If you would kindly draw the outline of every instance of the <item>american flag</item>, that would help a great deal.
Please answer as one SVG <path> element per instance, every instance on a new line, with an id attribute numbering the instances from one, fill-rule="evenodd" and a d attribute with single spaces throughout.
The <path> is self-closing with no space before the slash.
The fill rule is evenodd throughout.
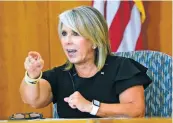
<path id="1" fill-rule="evenodd" d="M 125 1 L 117 0 L 115 1 L 111 0 L 105 1 L 107 0 L 94 0 L 96 1 L 92 1 L 92 6 L 96 8 L 100 11 L 107 21 L 109 30 L 109 35 L 111 43 L 111 48 L 112 52 L 119 52 L 130 51 L 139 50 L 143 48 L 142 38 L 141 31 L 141 26 L 145 19 L 145 14 L 143 5 L 141 1 Z"/>

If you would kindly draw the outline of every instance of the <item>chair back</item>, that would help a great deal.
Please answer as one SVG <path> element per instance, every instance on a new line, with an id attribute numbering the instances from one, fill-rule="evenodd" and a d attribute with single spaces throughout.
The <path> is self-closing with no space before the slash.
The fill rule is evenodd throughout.
<path id="1" fill-rule="evenodd" d="M 53 118 L 59 118 L 57 111 L 57 103 L 53 104 Z"/>
<path id="2" fill-rule="evenodd" d="M 126 57 L 131 58 L 140 63 L 148 68 L 148 70 L 147 74 L 149 75 L 153 82 L 145 89 L 145 95 L 146 113 L 146 117 L 171 117 L 172 115 L 172 70 L 172 57 L 166 54 L 156 51 L 146 50 L 144 50 L 142 51 L 121 52 L 115 52 L 114 55 Z"/>

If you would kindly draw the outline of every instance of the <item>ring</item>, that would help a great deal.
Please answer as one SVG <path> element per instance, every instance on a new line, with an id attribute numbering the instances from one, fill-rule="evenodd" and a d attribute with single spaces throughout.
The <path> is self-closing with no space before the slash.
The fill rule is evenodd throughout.
<path id="1" fill-rule="evenodd" d="M 74 105 L 71 106 L 74 108 L 76 108 L 76 106 Z"/>

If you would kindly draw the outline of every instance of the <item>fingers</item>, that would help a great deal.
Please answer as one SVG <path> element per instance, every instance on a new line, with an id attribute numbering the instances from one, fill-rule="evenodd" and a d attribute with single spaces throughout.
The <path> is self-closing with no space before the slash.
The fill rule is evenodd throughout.
<path id="1" fill-rule="evenodd" d="M 68 103 L 68 104 L 71 108 L 75 109 L 75 108 L 81 111 L 82 112 L 90 112 L 91 102 L 85 99 L 80 93 L 81 92 L 76 91 L 68 97 L 66 97 L 65 96 L 64 101 Z"/>
<path id="2" fill-rule="evenodd" d="M 36 60 L 41 58 L 41 56 L 38 52 L 34 51 L 30 51 L 28 54 L 28 56 L 34 58 Z"/>
<path id="3" fill-rule="evenodd" d="M 72 109 L 76 109 L 77 107 L 71 103 L 69 103 L 69 105 Z"/>
<path id="4" fill-rule="evenodd" d="M 63 99 L 65 100 L 63 101 L 67 102 L 72 109 L 76 109 L 77 108 L 75 104 L 74 105 L 74 101 L 72 97 L 67 97 Z"/>
<path id="5" fill-rule="evenodd" d="M 71 96 L 70 97 L 66 97 L 65 96 L 64 101 L 68 103 L 72 103 L 73 99 Z"/>
<path id="6" fill-rule="evenodd" d="M 69 98 L 70 97 L 65 97 L 64 100 L 66 102 L 68 102 Z"/>
<path id="7" fill-rule="evenodd" d="M 26 62 L 33 64 L 31 63 L 37 62 L 38 63 L 42 63 L 43 64 L 44 63 L 43 59 L 42 59 L 40 54 L 38 52 L 34 51 L 30 51 L 28 54 L 28 56 L 25 61 L 28 61 Z"/>
<path id="8" fill-rule="evenodd" d="M 44 62 L 42 59 L 35 59 L 29 56 L 25 59 L 25 64 L 28 66 L 35 65 L 33 66 L 39 67 L 43 66 Z"/>
<path id="9" fill-rule="evenodd" d="M 40 73 L 44 65 L 44 62 L 39 53 L 34 51 L 32 51 L 28 53 L 28 57 L 26 57 L 24 64 L 24 66 L 26 70 L 27 71 L 29 76 L 34 77 L 38 77 L 36 76 L 40 75 Z"/>

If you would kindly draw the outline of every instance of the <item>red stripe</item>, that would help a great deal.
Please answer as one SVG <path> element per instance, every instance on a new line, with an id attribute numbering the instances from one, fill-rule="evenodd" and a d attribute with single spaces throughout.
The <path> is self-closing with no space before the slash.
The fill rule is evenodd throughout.
<path id="1" fill-rule="evenodd" d="M 117 15 L 115 15 L 109 30 L 109 35 L 111 43 L 111 48 L 112 52 L 118 51 L 117 50 L 123 38 L 123 35 L 126 27 L 130 19 L 131 13 L 132 7 L 133 9 L 134 2 L 132 1 L 121 1 L 119 8 L 116 14 Z"/>
<path id="2" fill-rule="evenodd" d="M 141 32 L 143 31 L 140 31 L 140 34 L 137 41 L 136 45 L 135 50 L 139 50 L 143 49 L 142 34 Z"/>

